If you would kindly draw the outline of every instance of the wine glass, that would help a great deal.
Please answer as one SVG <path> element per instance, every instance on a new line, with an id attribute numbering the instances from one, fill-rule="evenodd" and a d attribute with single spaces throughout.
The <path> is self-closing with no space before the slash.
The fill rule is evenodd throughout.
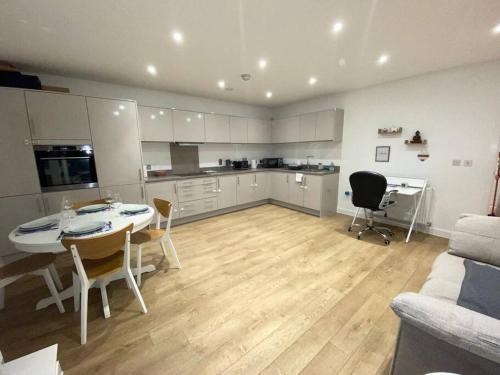
<path id="1" fill-rule="evenodd" d="M 71 211 L 73 207 L 73 206 L 70 200 L 65 196 L 63 196 L 61 202 L 61 211 L 59 227 L 60 230 L 63 230 L 69 226 L 71 222 L 71 216 L 72 218 Z"/>
<path id="2" fill-rule="evenodd" d="M 114 200 L 113 199 L 113 194 L 112 190 L 107 190 L 105 199 L 106 205 L 107 203 L 110 209 Z"/>
<path id="3" fill-rule="evenodd" d="M 112 196 L 114 203 L 114 208 L 118 209 L 122 204 L 122 202 L 120 194 L 117 192 L 115 192 Z"/>

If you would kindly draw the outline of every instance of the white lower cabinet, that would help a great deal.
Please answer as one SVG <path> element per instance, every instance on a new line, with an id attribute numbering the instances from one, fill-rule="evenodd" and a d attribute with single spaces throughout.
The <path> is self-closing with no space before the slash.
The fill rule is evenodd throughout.
<path id="1" fill-rule="evenodd" d="M 63 198 L 68 199 L 71 203 L 94 200 L 99 199 L 100 197 L 99 189 L 95 188 L 96 189 L 88 189 L 72 190 L 56 192 L 42 193 L 45 210 L 45 214 L 48 215 L 54 214 L 60 212 L 62 208 L 62 202 Z"/>
<path id="2" fill-rule="evenodd" d="M 270 198 L 276 200 L 284 202 L 288 202 L 289 198 L 289 192 L 288 183 L 290 178 L 290 174 L 281 172 L 272 172 L 270 175 Z"/>
<path id="3" fill-rule="evenodd" d="M 287 203 L 293 204 L 299 206 L 303 206 L 304 202 L 304 186 L 302 185 L 302 181 L 298 182 L 295 179 L 295 175 L 292 174 L 289 178 L 288 189 L 288 199 Z"/>
<path id="4" fill-rule="evenodd" d="M 323 188 L 323 177 L 319 176 L 305 175 L 303 181 L 303 193 L 304 191 L 303 205 L 304 207 L 320 211 L 322 202 Z M 334 195 L 334 199 L 336 199 L 336 189 Z"/>
<path id="5" fill-rule="evenodd" d="M 212 211 L 217 209 L 217 198 L 214 197 L 210 198 L 180 203 L 179 202 L 180 213 L 180 217 L 185 217 L 200 214 L 207 212 Z"/>
<path id="6" fill-rule="evenodd" d="M 259 173 L 249 173 L 241 174 L 237 176 L 237 204 L 245 204 L 269 198 L 268 197 L 268 174 L 264 172 Z"/>
<path id="7" fill-rule="evenodd" d="M 145 195 L 144 186 L 141 184 L 132 184 L 128 185 L 119 185 L 100 188 L 100 194 L 101 198 L 109 197 L 109 194 L 118 193 L 123 203 L 130 203 L 134 204 L 139 203 L 145 203 Z"/>
<path id="8" fill-rule="evenodd" d="M 217 178 L 217 208 L 220 209 L 226 208 L 237 205 L 237 176 L 233 175 L 223 176 Z"/>
<path id="9" fill-rule="evenodd" d="M 177 190 L 179 205 L 179 213 L 180 217 L 190 216 L 200 214 L 217 209 L 217 180 L 213 176 L 208 178 L 203 178 L 177 181 Z"/>
<path id="10" fill-rule="evenodd" d="M 176 181 L 163 181 L 159 182 L 150 183 L 146 184 L 146 194 L 147 204 L 154 208 L 154 198 L 166 200 L 172 203 L 173 207 L 173 219 L 180 217 L 178 203 Z"/>
<path id="11" fill-rule="evenodd" d="M 44 209 L 41 194 L 34 194 L 32 195 L 26 195 L 0 198 L 0 256 L 4 256 L 18 253 L 13 244 L 9 241 L 8 237 L 9 233 L 19 225 L 36 219 L 44 216 Z"/>

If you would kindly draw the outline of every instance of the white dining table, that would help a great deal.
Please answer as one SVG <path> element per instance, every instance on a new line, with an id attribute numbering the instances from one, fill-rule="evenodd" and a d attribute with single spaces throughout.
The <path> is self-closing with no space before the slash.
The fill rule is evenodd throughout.
<path id="1" fill-rule="evenodd" d="M 151 222 L 154 216 L 154 209 L 150 206 L 146 213 L 128 216 L 120 213 L 120 207 L 114 208 L 99 212 L 73 216 L 70 221 L 72 225 L 78 225 L 98 221 L 111 222 L 111 229 L 105 232 L 106 235 L 120 230 L 132 223 L 134 224 L 132 232 L 136 232 L 148 226 Z M 19 235 L 16 227 L 9 233 L 9 239 L 19 251 L 30 253 L 62 253 L 68 250 L 61 243 L 59 236 L 61 232 L 60 228 L 32 233 Z M 37 310 L 42 309 L 56 302 L 53 297 L 48 297 L 39 301 L 36 306 Z M 73 298 L 73 288 L 71 287 L 61 291 L 59 295 L 62 300 Z M 146 265 L 139 271 L 142 273 L 152 272 L 157 268 L 153 265 Z M 91 238 L 105 234 L 102 231 L 84 236 L 79 236 L 79 238 Z M 53 219 L 59 221 L 61 214 L 59 213 L 45 217 L 48 219 Z M 139 270 L 132 268 L 133 273 L 136 274 Z M 119 275 L 115 279 L 123 278 L 123 276 Z"/>

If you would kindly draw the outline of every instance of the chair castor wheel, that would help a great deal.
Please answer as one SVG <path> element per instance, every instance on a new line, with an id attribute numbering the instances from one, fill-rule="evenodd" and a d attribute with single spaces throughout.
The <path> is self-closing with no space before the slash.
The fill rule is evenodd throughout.
<path id="1" fill-rule="evenodd" d="M 359 234 L 357 237 L 358 240 L 361 240 L 361 236 Z"/>
<path id="2" fill-rule="evenodd" d="M 391 241 L 386 239 L 387 240 L 384 240 L 385 245 L 389 245 Z"/>
<path id="3" fill-rule="evenodd" d="M 348 228 L 348 232 L 351 232 L 352 231 L 352 227 L 350 225 Z"/>

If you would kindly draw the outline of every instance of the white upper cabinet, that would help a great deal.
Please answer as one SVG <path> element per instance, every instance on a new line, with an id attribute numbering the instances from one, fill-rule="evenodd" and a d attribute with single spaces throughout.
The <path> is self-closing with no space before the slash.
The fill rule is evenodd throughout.
<path id="1" fill-rule="evenodd" d="M 229 116 L 216 114 L 205 114 L 205 142 L 222 143 L 231 143 Z"/>
<path id="2" fill-rule="evenodd" d="M 248 119 L 248 143 L 271 143 L 271 122 L 268 120 L 252 119 Z"/>
<path id="3" fill-rule="evenodd" d="M 34 156 L 33 147 L 31 144 L 30 132 L 24 94 L 23 90 L 7 89 L 0 89 L 0 145 L 2 156 L 0 159 L 0 169 L 2 172 L 2 182 L 0 185 L 0 197 L 29 194 L 40 193 L 40 187 L 36 164 Z"/>
<path id="4" fill-rule="evenodd" d="M 343 110 L 337 109 L 335 110 L 330 110 L 318 112 L 316 114 L 316 130 L 315 141 L 338 141 L 342 140 L 343 124 Z"/>
<path id="5" fill-rule="evenodd" d="M 316 113 L 306 114 L 300 115 L 299 119 L 300 123 L 299 134 L 299 138 L 301 142 L 307 142 L 315 140 L 316 126 Z"/>
<path id="6" fill-rule="evenodd" d="M 248 124 L 248 118 L 236 117 L 231 116 L 229 121 L 230 123 L 230 139 L 231 143 L 248 143 L 248 134 L 247 130 Z"/>
<path id="7" fill-rule="evenodd" d="M 94 98 L 88 97 L 87 102 L 89 113 L 98 182 L 100 187 L 119 185 L 137 184 L 142 181 L 142 162 L 136 102 Z"/>
<path id="8" fill-rule="evenodd" d="M 45 92 L 26 91 L 25 92 L 32 138 L 42 140 L 90 140 L 91 137 L 85 97 L 73 95 Z"/>
<path id="9" fill-rule="evenodd" d="M 284 143 L 285 141 L 285 132 L 283 128 L 284 128 L 284 119 L 277 119 L 272 121 L 271 134 L 271 139 L 273 143 Z"/>
<path id="10" fill-rule="evenodd" d="M 177 110 L 173 110 L 174 138 L 176 142 L 205 142 L 205 119 L 203 113 Z"/>
<path id="11" fill-rule="evenodd" d="M 174 142 L 174 136 L 172 120 L 172 111 L 168 109 L 154 107 L 138 106 L 139 119 L 141 131 L 141 141 L 158 142 Z"/>

